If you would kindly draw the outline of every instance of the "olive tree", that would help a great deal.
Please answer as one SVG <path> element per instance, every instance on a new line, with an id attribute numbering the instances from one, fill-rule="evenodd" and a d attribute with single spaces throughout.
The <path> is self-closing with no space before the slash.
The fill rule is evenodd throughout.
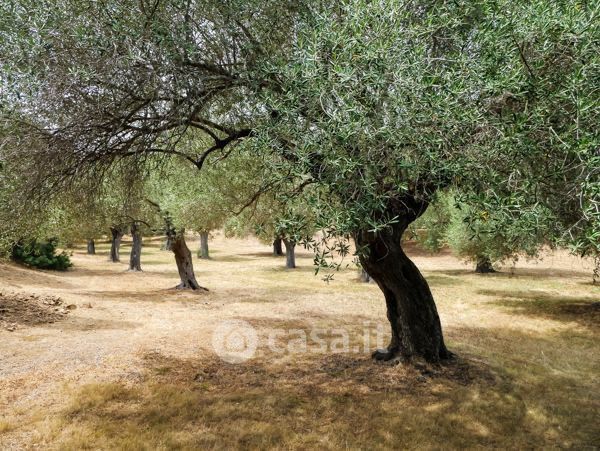
<path id="1" fill-rule="evenodd" d="M 505 217 L 503 209 L 485 209 L 481 204 L 475 208 L 461 201 L 451 193 L 440 193 L 432 203 L 425 214 L 412 224 L 412 234 L 420 245 L 429 251 L 438 252 L 446 245 L 459 257 L 475 263 L 475 271 L 479 273 L 495 272 L 494 265 L 509 260 L 516 261 L 522 256 L 533 258 L 537 257 L 542 246 L 554 246 L 560 237 L 560 232 L 554 227 L 551 212 L 541 211 L 539 207 L 534 209 L 522 209 L 518 217 Z"/>
<path id="2" fill-rule="evenodd" d="M 313 178 L 329 193 L 315 204 L 324 224 L 335 227 L 335 234 L 351 234 L 356 242 L 361 264 L 384 292 L 393 337 L 387 349 L 375 352 L 376 359 L 421 357 L 433 363 L 449 357 L 435 303 L 425 279 L 401 248 L 401 238 L 407 227 L 424 213 L 438 190 L 453 187 L 469 199 L 469 204 L 499 209 L 495 214 L 508 220 L 527 208 L 539 215 L 554 214 L 565 230 L 582 221 L 582 187 L 592 178 L 597 184 L 598 110 L 593 87 L 598 79 L 598 47 L 595 39 L 597 6 L 548 2 L 412 2 L 351 0 L 312 15 L 306 28 L 300 28 L 289 64 L 272 66 L 272 76 L 281 82 L 281 90 L 265 92 L 264 101 L 273 112 L 256 134 L 257 145 L 268 146 L 289 159 L 295 170 Z"/>

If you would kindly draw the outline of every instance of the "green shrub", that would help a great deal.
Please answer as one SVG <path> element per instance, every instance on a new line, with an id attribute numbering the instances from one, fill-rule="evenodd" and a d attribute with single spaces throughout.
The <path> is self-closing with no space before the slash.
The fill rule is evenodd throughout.
<path id="1" fill-rule="evenodd" d="M 31 240 L 27 242 L 21 241 L 13 246 L 11 254 L 11 258 L 15 261 L 26 265 L 42 269 L 58 270 L 63 271 L 72 266 L 69 255 L 64 251 L 56 255 L 57 239 L 50 239 L 44 242 L 39 242 L 36 240 Z"/>

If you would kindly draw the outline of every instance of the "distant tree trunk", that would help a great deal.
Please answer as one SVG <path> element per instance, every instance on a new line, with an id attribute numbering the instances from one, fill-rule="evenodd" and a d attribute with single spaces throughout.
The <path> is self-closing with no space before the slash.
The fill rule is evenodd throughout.
<path id="1" fill-rule="evenodd" d="M 285 246 L 286 252 L 286 267 L 292 269 L 292 268 L 296 268 L 295 259 L 295 250 L 296 242 L 292 240 L 290 240 L 284 239 L 283 241 Z"/>
<path id="2" fill-rule="evenodd" d="M 163 250 L 172 251 L 172 245 L 173 239 L 171 235 L 167 234 L 164 242 L 161 248 Z"/>
<path id="3" fill-rule="evenodd" d="M 179 289 L 190 289 L 195 290 L 202 289 L 207 290 L 200 286 L 196 280 L 193 267 L 192 256 L 190 251 L 186 243 L 183 230 L 174 236 L 172 243 L 172 250 L 174 254 L 181 282 L 177 287 Z"/>
<path id="4" fill-rule="evenodd" d="M 208 242 L 209 234 L 207 231 L 203 231 L 201 232 L 200 233 L 200 246 L 197 254 L 198 258 L 207 259 L 209 259 L 209 249 Z"/>
<path id="5" fill-rule="evenodd" d="M 119 254 L 120 246 L 123 235 L 123 233 L 120 228 L 114 227 L 110 227 L 111 235 L 111 239 L 110 260 L 113 262 L 119 262 L 120 258 Z"/>
<path id="6" fill-rule="evenodd" d="M 273 243 L 273 255 L 276 256 L 280 256 L 284 255 L 282 248 L 282 239 L 280 238 L 275 238 L 274 242 Z"/>
<path id="7" fill-rule="evenodd" d="M 374 351 L 373 357 L 378 360 L 390 360 L 396 358 L 407 360 L 418 356 L 429 362 L 436 363 L 451 356 L 444 343 L 440 321 L 433 297 L 427 283 L 415 265 L 404 252 L 401 246 L 401 238 L 408 225 L 418 217 L 426 208 L 426 204 L 420 204 L 412 198 L 412 204 L 408 204 L 411 198 L 406 201 L 399 202 L 395 209 L 389 212 L 389 217 L 398 217 L 399 221 L 378 232 L 364 230 L 354 235 L 357 248 L 364 248 L 366 252 L 359 255 L 361 265 L 378 285 L 384 294 L 392 337 L 387 349 Z"/>
<path id="8" fill-rule="evenodd" d="M 168 212 L 163 212 L 163 217 L 165 224 L 165 232 L 166 238 L 164 243 L 162 249 L 169 251 L 172 251 L 172 245 L 174 238 L 175 240 L 176 231 L 173 225 L 172 218 Z"/>
<path id="9" fill-rule="evenodd" d="M 88 239 L 87 242 L 87 254 L 90 255 L 95 255 L 95 243 L 94 239 Z"/>
<path id="10" fill-rule="evenodd" d="M 479 256 L 476 261 L 476 267 L 475 272 L 484 274 L 485 273 L 493 273 L 496 271 L 493 267 L 492 263 L 488 257 L 483 256 Z"/>
<path id="11" fill-rule="evenodd" d="M 141 266 L 142 237 L 139 225 L 135 221 L 131 226 L 131 233 L 133 241 L 130 256 L 129 271 L 142 271 Z"/>
<path id="12" fill-rule="evenodd" d="M 360 278 L 362 282 L 368 283 L 371 282 L 371 278 L 364 268 L 361 268 Z"/>

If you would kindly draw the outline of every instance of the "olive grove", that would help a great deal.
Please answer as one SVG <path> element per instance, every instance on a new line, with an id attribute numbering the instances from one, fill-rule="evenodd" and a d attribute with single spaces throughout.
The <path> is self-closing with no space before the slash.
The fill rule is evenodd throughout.
<path id="1" fill-rule="evenodd" d="M 221 165 L 239 148 L 268 168 L 248 202 L 271 190 L 282 190 L 292 206 L 294 196 L 302 196 L 303 215 L 294 208 L 283 208 L 277 223 L 292 231 L 309 221 L 328 239 L 308 239 L 306 245 L 317 253 L 316 262 L 333 268 L 327 258 L 337 252 L 346 255 L 353 239 L 361 265 L 380 288 L 385 299 L 392 338 L 387 349 L 375 351 L 374 357 L 382 360 L 421 358 L 433 363 L 450 357 L 433 297 L 424 277 L 402 249 L 401 238 L 410 225 L 425 213 L 438 192 L 452 188 L 474 212 L 493 211 L 500 228 L 526 213 L 527 220 L 553 222 L 567 242 L 582 254 L 598 255 L 599 246 L 598 57 L 598 4 L 573 0 L 567 2 L 488 0 L 461 2 L 381 0 L 313 1 L 204 0 L 84 2 L 80 0 L 41 1 L 21 0 L 0 5 L 0 108 L 27 139 L 3 149 L 3 156 L 42 198 L 49 198 L 83 177 L 104 178 L 115 164 L 128 165 L 158 177 L 161 166 L 179 164 L 178 174 L 188 182 L 217 159 Z M 174 246 L 179 268 L 189 260 L 187 246 L 176 240 Z M 176 203 L 189 198 L 191 189 L 168 191 Z M 240 167 L 230 166 L 225 177 L 235 179 Z M 199 232 L 222 222 L 194 226 Z M 189 135 L 200 136 L 190 147 Z"/>

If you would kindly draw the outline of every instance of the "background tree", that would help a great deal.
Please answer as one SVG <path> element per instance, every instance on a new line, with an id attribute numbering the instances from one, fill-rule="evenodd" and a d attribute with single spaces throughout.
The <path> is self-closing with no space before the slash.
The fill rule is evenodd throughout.
<path id="1" fill-rule="evenodd" d="M 274 255 L 281 255 L 277 250 L 278 242 L 285 246 L 286 266 L 290 270 L 296 267 L 295 251 L 297 244 L 304 243 L 312 237 L 316 231 L 313 211 L 306 207 L 305 192 L 301 197 L 296 191 L 293 184 L 290 184 L 288 179 L 287 183 L 278 183 L 276 189 L 262 195 L 251 208 L 230 219 L 226 226 L 226 234 L 243 237 L 253 235 L 266 244 L 274 244 Z"/>
<path id="2" fill-rule="evenodd" d="M 467 204 L 461 202 L 451 193 L 440 193 L 424 215 L 411 225 L 412 232 L 419 244 L 429 251 L 437 252 L 447 245 L 457 256 L 476 263 L 475 271 L 479 273 L 495 272 L 493 265 L 508 260 L 516 261 L 521 256 L 534 258 L 539 255 L 540 248 L 544 245 L 552 245 L 557 238 L 552 224 L 542 221 L 552 217 L 546 212 L 522 210 L 517 218 L 498 217 L 495 210 L 476 210 Z M 501 215 L 505 210 L 497 210 Z"/>
<path id="3" fill-rule="evenodd" d="M 146 193 L 147 198 L 161 213 L 164 219 L 175 232 L 179 247 L 173 248 L 182 278 L 182 288 L 197 289 L 195 279 L 191 254 L 185 242 L 185 230 L 197 231 L 201 237 L 201 246 L 199 254 L 203 247 L 208 258 L 208 233 L 221 227 L 227 219 L 241 213 L 247 209 L 253 209 L 260 196 L 271 188 L 269 182 L 263 178 L 264 167 L 260 159 L 241 148 L 231 149 L 226 159 L 219 157 L 209 157 L 205 168 L 199 173 L 196 168 L 188 165 L 181 165 L 180 161 L 163 162 L 161 169 L 154 174 L 149 183 L 150 188 Z M 191 134 L 180 143 L 182 149 L 199 144 L 197 134 Z"/>

